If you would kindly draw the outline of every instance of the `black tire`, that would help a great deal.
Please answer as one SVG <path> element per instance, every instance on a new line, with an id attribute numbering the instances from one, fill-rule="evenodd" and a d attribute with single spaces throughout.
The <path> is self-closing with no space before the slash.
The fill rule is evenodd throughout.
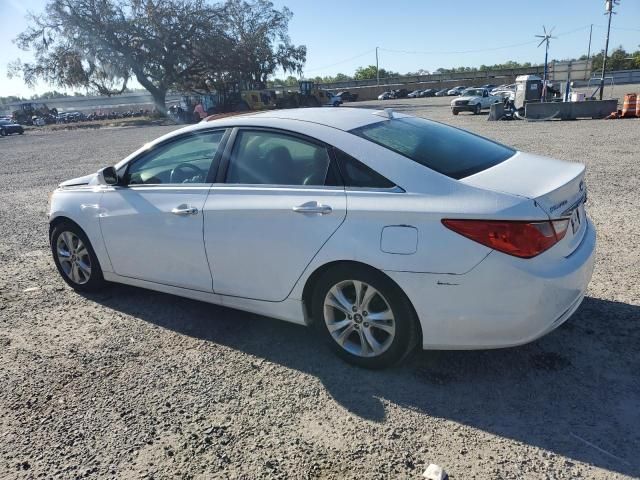
<path id="1" fill-rule="evenodd" d="M 414 349 L 419 339 L 419 330 L 417 316 L 409 300 L 401 289 L 383 273 L 374 269 L 359 265 L 342 264 L 334 267 L 321 274 L 315 285 L 312 300 L 312 315 L 314 320 L 313 324 L 319 334 L 341 358 L 350 363 L 364 368 L 377 369 L 389 367 L 399 363 Z M 348 351 L 335 340 L 329 331 L 325 317 L 325 299 L 330 289 L 336 285 L 350 280 L 354 280 L 365 283 L 377 290 L 382 297 L 376 300 L 385 301 L 393 314 L 395 325 L 395 333 L 385 349 L 379 355 L 371 356 L 362 356 L 354 354 Z M 357 315 L 353 313 L 353 324 L 356 329 L 355 322 L 360 320 L 360 328 L 368 327 L 367 322 L 367 313 L 365 310 L 358 320 Z M 362 338 L 357 330 L 353 330 L 346 338 Z M 346 320 L 346 315 L 335 309 Z M 380 331 L 376 331 L 383 334 L 388 335 Z"/>
<path id="2" fill-rule="evenodd" d="M 6 133 L 5 129 L 0 129 L 0 136 L 7 136 L 7 131 Z"/>
<path id="3" fill-rule="evenodd" d="M 23 135 L 24 133 L 24 131 L 19 131 L 19 133 L 18 131 L 19 135 Z"/>
<path id="4" fill-rule="evenodd" d="M 63 221 L 58 224 L 52 229 L 50 237 L 50 246 L 55 265 L 64 281 L 75 290 L 86 292 L 96 291 L 102 288 L 105 283 L 99 262 L 90 242 L 84 232 L 78 226 L 71 222 Z M 66 232 L 70 232 L 82 241 L 86 249 L 87 254 L 82 257 L 89 259 L 90 274 L 85 283 L 79 283 L 73 280 L 62 265 L 58 255 L 57 248 L 59 237 Z"/>
<path id="5" fill-rule="evenodd" d="M 455 110 L 452 110 L 453 115 L 458 115 L 459 113 L 459 111 L 454 109 Z"/>
<path id="6" fill-rule="evenodd" d="M 474 114 L 477 115 L 481 114 L 481 110 L 482 110 L 481 104 L 477 104 L 474 110 Z"/>

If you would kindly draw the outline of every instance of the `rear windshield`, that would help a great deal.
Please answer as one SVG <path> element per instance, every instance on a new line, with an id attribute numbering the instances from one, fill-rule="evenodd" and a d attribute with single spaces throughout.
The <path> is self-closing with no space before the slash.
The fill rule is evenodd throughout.
<path id="1" fill-rule="evenodd" d="M 351 133 L 371 141 L 413 160 L 429 168 L 454 179 L 460 179 L 485 170 L 502 162 L 514 155 L 515 151 L 508 147 L 465 131 L 432 121 L 414 117 L 408 117 L 382 121 L 351 130 Z"/>

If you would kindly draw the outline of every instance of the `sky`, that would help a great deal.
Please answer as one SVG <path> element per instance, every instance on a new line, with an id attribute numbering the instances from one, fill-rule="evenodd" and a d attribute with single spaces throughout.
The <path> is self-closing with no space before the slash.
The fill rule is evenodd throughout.
<path id="1" fill-rule="evenodd" d="M 593 23 L 592 52 L 604 49 L 607 18 L 604 14 L 604 0 L 512 0 L 496 2 L 484 0 L 396 0 L 392 2 L 376 0 L 272 0 L 277 7 L 289 6 L 294 15 L 289 26 L 292 43 L 306 45 L 308 50 L 304 76 L 309 77 L 353 73 L 357 67 L 375 64 L 375 51 L 378 46 L 380 68 L 404 73 L 421 69 L 432 71 L 440 67 L 475 66 L 495 64 L 513 60 L 522 62 L 543 63 L 544 47 L 537 48 L 536 34 L 542 34 L 542 26 L 555 27 L 550 48 L 550 58 L 558 59 L 576 57 L 588 53 L 589 25 Z M 26 13 L 42 11 L 46 0 L 0 0 L 0 96 L 16 95 L 27 96 L 53 89 L 50 85 L 38 84 L 35 89 L 28 88 L 21 79 L 8 79 L 6 75 L 8 63 L 18 58 L 29 60 L 30 54 L 17 48 L 12 41 L 27 26 Z M 627 50 L 640 50 L 640 0 L 621 0 L 612 22 L 610 50 L 622 44 Z"/>

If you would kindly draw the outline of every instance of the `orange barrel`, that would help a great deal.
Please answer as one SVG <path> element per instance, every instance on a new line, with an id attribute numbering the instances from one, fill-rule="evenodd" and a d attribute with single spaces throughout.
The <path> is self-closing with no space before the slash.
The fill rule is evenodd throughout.
<path id="1" fill-rule="evenodd" d="M 625 94 L 624 99 L 621 118 L 631 118 L 637 116 L 637 95 L 634 93 Z"/>

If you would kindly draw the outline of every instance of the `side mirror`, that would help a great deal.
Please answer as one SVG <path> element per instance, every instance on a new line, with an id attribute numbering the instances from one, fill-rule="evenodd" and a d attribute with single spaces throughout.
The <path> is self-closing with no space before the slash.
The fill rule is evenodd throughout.
<path id="1" fill-rule="evenodd" d="M 98 179 L 98 183 L 102 185 L 116 185 L 118 182 L 118 178 L 116 170 L 113 166 L 109 166 L 101 169 L 97 172 Z"/>

